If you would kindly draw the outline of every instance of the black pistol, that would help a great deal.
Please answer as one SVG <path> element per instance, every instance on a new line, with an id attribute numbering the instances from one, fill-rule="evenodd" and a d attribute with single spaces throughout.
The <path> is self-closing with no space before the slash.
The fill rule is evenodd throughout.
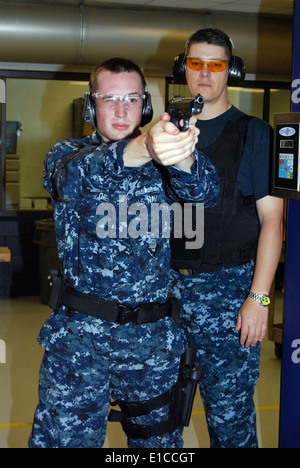
<path id="1" fill-rule="evenodd" d="M 204 99 L 199 93 L 194 99 L 185 97 L 177 96 L 170 100 L 168 106 L 168 112 L 171 117 L 171 122 L 181 131 L 187 131 L 189 127 L 189 121 L 192 116 L 200 114 L 202 111 L 204 103 Z M 182 119 L 184 123 L 183 126 L 179 124 Z"/>

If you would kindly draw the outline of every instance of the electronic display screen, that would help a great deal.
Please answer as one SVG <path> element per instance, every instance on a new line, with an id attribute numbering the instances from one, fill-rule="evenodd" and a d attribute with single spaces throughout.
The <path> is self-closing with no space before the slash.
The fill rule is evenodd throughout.
<path id="1" fill-rule="evenodd" d="M 294 148 L 294 141 L 292 140 L 280 140 L 280 147 L 283 148 Z"/>
<path id="2" fill-rule="evenodd" d="M 283 198 L 298 200 L 300 201 L 300 112 L 290 112 L 288 113 L 279 113 L 274 115 L 274 132 L 272 157 L 271 180 L 271 194 Z"/>
<path id="3" fill-rule="evenodd" d="M 275 129 L 275 148 L 273 172 L 274 176 L 274 188 L 276 189 L 298 191 L 299 179 L 298 175 L 299 171 L 299 156 L 298 152 L 299 144 L 299 123 L 288 123 L 284 122 L 276 124 Z"/>

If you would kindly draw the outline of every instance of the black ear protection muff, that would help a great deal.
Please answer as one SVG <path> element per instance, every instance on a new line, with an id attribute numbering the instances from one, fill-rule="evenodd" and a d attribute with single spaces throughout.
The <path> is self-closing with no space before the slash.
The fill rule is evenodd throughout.
<path id="1" fill-rule="evenodd" d="M 85 94 L 82 114 L 83 120 L 95 128 L 97 126 L 96 119 L 95 102 L 91 95 L 90 91 Z M 145 97 L 143 100 L 143 104 L 141 120 L 140 127 L 143 127 L 149 123 L 150 123 L 153 117 L 153 109 L 152 105 L 151 96 L 149 92 L 145 92 Z"/>
<path id="2" fill-rule="evenodd" d="M 176 82 L 181 83 L 186 83 L 186 78 L 185 74 L 186 66 L 186 53 L 181 53 L 174 58 L 172 72 L 173 77 Z"/>
<path id="3" fill-rule="evenodd" d="M 91 96 L 91 95 L 90 91 L 85 94 L 82 114 L 83 120 L 94 128 L 96 127 L 96 116 L 94 99 Z"/>
<path id="4" fill-rule="evenodd" d="M 230 61 L 229 66 L 228 85 L 236 85 L 240 83 L 244 80 L 245 76 L 245 65 L 243 59 L 235 55 L 235 48 L 233 43 L 231 39 L 229 39 L 232 45 L 233 53 L 232 57 Z M 185 74 L 186 66 L 186 60 L 187 52 L 189 44 L 191 37 L 187 42 L 185 48 L 185 52 L 180 54 L 175 57 L 173 64 L 173 78 L 178 82 L 182 83 L 186 83 L 186 78 Z"/>
<path id="5" fill-rule="evenodd" d="M 229 68 L 228 85 L 237 85 L 241 83 L 245 78 L 246 71 L 245 70 L 245 65 L 243 60 L 240 56 L 233 55 L 229 64 Z"/>
<path id="6" fill-rule="evenodd" d="M 152 104 L 151 97 L 150 93 L 146 91 L 144 94 L 145 94 L 145 98 L 143 100 L 142 116 L 141 120 L 140 127 L 143 127 L 149 123 L 150 123 L 153 117 L 153 109 Z"/>

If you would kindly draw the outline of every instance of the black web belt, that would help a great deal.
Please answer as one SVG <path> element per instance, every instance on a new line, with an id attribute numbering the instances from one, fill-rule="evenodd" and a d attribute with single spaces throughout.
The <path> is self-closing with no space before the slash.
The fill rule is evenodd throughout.
<path id="1" fill-rule="evenodd" d="M 182 275 L 197 275 L 203 273 L 213 273 L 219 271 L 223 269 L 228 269 L 232 268 L 246 264 L 255 259 L 256 255 L 256 250 L 246 250 L 229 253 L 226 258 L 223 254 L 222 263 L 214 264 L 203 264 L 197 268 L 189 267 L 190 266 L 183 267 L 179 267 L 175 265 L 171 268 Z M 183 261 L 179 263 L 185 263 Z"/>
<path id="2" fill-rule="evenodd" d="M 154 322 L 168 316 L 172 317 L 177 325 L 179 319 L 180 311 L 180 307 L 177 301 L 173 296 L 169 297 L 165 303 L 160 303 L 156 302 L 138 305 L 137 307 L 133 307 L 104 300 L 78 291 L 69 287 L 63 287 L 60 296 L 60 305 L 66 306 L 69 310 L 77 311 L 83 314 L 122 325 L 128 323 L 141 324 Z"/>

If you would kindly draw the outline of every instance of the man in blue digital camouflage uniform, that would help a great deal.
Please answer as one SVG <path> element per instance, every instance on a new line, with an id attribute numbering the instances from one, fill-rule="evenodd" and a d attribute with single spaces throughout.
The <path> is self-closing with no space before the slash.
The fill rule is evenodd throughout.
<path id="1" fill-rule="evenodd" d="M 200 381 L 200 390 L 204 405 L 212 447 L 223 448 L 257 448 L 256 419 L 253 395 L 259 374 L 260 344 L 267 330 L 269 293 L 280 255 L 282 244 L 282 200 L 269 196 L 269 163 L 270 127 L 266 122 L 246 115 L 229 103 L 227 89 L 228 80 L 241 80 L 244 74 L 242 60 L 232 56 L 232 45 L 228 36 L 221 31 L 209 28 L 193 33 L 186 46 L 185 52 L 176 63 L 178 74 L 184 72 L 192 97 L 200 93 L 204 99 L 203 112 L 197 116 L 197 126 L 200 130 L 197 148 L 210 158 L 218 172 L 220 180 L 220 199 L 215 207 L 205 209 L 204 246 L 197 251 L 185 250 L 184 238 L 172 240 L 172 282 L 171 291 L 180 299 L 183 309 L 181 323 L 190 345 L 196 350 L 199 362 L 204 368 L 204 379 Z"/>
<path id="2" fill-rule="evenodd" d="M 58 141 L 46 158 L 43 176 L 44 187 L 52 196 L 62 277 L 54 279 L 51 303 L 54 311 L 42 329 L 38 340 L 45 351 L 40 373 L 39 402 L 29 443 L 30 447 L 52 448 L 56 447 L 75 448 L 102 447 L 105 438 L 108 410 L 111 397 L 122 409 L 120 420 L 127 435 L 129 447 L 182 447 L 181 428 L 175 424 L 169 411 L 170 391 L 178 380 L 180 358 L 185 348 L 181 334 L 176 325 L 178 307 L 175 300 L 168 295 L 170 251 L 168 237 L 151 235 L 150 216 L 144 234 L 139 236 L 138 231 L 145 227 L 142 213 L 151 211 L 153 204 L 168 202 L 166 191 L 175 199 L 212 205 L 217 201 L 219 190 L 217 175 L 209 160 L 195 150 L 198 131 L 194 129 L 195 117 L 187 132 L 180 132 L 169 120 L 169 116 L 164 113 L 161 119 L 149 132 L 139 135 L 138 128 L 151 120 L 152 112 L 150 97 L 145 91 L 145 80 L 139 68 L 131 62 L 123 59 L 111 59 L 92 72 L 89 97 L 85 108 L 97 128 L 92 136 L 78 140 Z M 165 190 L 159 166 L 164 166 L 168 174 L 168 184 Z"/>

